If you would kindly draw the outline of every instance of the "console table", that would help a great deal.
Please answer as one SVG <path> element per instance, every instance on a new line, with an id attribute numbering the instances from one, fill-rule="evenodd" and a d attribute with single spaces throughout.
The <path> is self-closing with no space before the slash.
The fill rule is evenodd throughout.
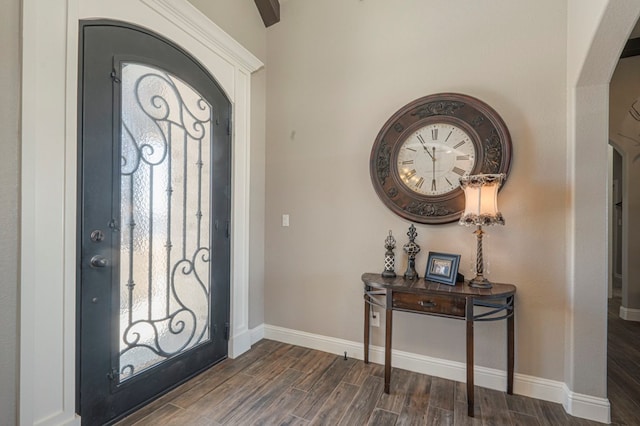
<path id="1" fill-rule="evenodd" d="M 458 283 L 454 286 L 445 285 L 423 279 L 407 280 L 400 276 L 393 278 L 383 278 L 380 274 L 366 273 L 361 276 L 364 284 L 364 362 L 369 363 L 370 315 L 371 304 L 386 310 L 385 341 L 385 383 L 384 390 L 388 395 L 390 388 L 392 328 L 393 311 L 401 311 L 426 315 L 432 315 L 462 320 L 466 320 L 466 356 L 468 416 L 474 417 L 474 322 L 486 321 L 507 320 L 507 394 L 513 394 L 514 344 L 514 298 L 516 287 L 510 284 L 495 284 L 489 289 L 470 288 L 467 283 Z M 473 312 L 475 307 L 485 307 L 477 313 Z"/>

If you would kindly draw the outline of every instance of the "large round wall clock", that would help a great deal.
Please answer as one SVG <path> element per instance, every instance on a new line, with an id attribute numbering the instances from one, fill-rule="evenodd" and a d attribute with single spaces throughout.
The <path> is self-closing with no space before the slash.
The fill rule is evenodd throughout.
<path id="1" fill-rule="evenodd" d="M 378 134 L 371 152 L 370 163 L 370 172 L 373 185 L 378 195 L 387 207 L 400 216 L 412 222 L 428 224 L 442 224 L 458 220 L 464 208 L 464 193 L 460 187 L 459 178 L 465 175 L 503 173 L 508 176 L 511 158 L 511 139 L 506 125 L 496 111 L 483 102 L 470 96 L 452 93 L 441 93 L 420 98 L 406 105 L 389 118 Z"/>

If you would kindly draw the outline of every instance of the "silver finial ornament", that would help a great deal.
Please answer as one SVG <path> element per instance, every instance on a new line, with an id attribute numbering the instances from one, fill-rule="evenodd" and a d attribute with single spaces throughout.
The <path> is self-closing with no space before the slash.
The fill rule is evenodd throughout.
<path id="1" fill-rule="evenodd" d="M 396 277 L 395 268 L 395 256 L 393 250 L 396 246 L 396 241 L 392 234 L 392 230 L 389 230 L 389 234 L 385 240 L 385 246 L 386 250 L 384 264 L 384 270 L 381 275 L 386 278 L 391 278 Z"/>

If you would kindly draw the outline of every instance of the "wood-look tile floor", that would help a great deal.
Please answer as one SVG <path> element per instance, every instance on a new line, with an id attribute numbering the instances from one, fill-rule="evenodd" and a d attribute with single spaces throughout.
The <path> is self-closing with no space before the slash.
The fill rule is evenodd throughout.
<path id="1" fill-rule="evenodd" d="M 390 395 L 383 394 L 383 366 L 374 364 L 366 365 L 361 361 L 303 348 L 263 339 L 248 352 L 235 360 L 226 360 L 189 381 L 121 421 L 118 425 L 259 425 L 456 425 L 488 426 L 517 425 L 574 425 L 587 426 L 600 424 L 567 415 L 561 405 L 487 389 L 476 387 L 476 411 L 474 419 L 466 416 L 466 394 L 464 384 L 394 368 Z M 608 388 L 613 425 L 640 426 L 640 324 L 619 319 L 620 297 L 609 300 L 608 335 Z"/>
<path id="2" fill-rule="evenodd" d="M 611 413 L 612 423 L 622 425 L 640 425 L 640 323 L 622 320 L 619 316 L 619 310 L 621 302 L 620 297 L 609 298 L 608 321 L 608 394 L 611 405 Z"/>
<path id="3" fill-rule="evenodd" d="M 595 425 L 599 424 L 567 416 L 561 405 L 477 387 L 475 418 L 467 417 L 465 384 L 398 369 L 393 370 L 390 395 L 383 394 L 383 366 L 374 364 L 365 365 L 362 361 L 268 340 L 262 340 L 239 358 L 222 362 L 121 421 L 118 425 L 311 425 L 489 425 L 493 426 L 510 425 Z"/>

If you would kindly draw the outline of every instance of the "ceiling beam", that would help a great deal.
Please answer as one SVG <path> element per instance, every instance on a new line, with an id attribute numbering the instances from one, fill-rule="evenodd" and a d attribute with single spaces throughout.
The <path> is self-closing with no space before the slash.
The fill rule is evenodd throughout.
<path id="1" fill-rule="evenodd" d="M 280 21 L 280 7 L 279 0 L 254 0 L 257 7 L 264 23 L 265 27 L 268 27 Z"/>
<path id="2" fill-rule="evenodd" d="M 628 40 L 623 49 L 622 53 L 620 57 L 625 58 L 640 55 L 640 38 L 634 38 Z"/>

